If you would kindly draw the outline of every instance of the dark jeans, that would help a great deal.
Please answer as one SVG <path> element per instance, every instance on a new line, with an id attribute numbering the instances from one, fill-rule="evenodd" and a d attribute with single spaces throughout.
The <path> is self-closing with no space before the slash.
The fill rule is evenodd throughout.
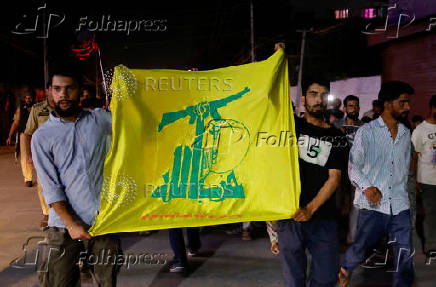
<path id="1" fill-rule="evenodd" d="M 380 238 L 387 234 L 389 235 L 389 240 L 392 245 L 394 260 L 394 265 L 395 271 L 393 277 L 393 282 L 392 286 L 396 287 L 405 286 L 411 286 L 414 278 L 413 260 L 414 248 L 412 242 L 412 229 L 409 210 L 402 211 L 397 215 L 388 215 L 376 211 L 361 209 L 358 217 L 356 241 L 347 251 L 344 256 L 341 266 L 345 268 L 348 272 L 352 272 L 365 258 L 365 252 L 376 245 Z"/>
<path id="2" fill-rule="evenodd" d="M 292 287 L 306 287 L 306 271 L 307 267 L 306 248 L 312 255 L 310 287 L 334 287 L 337 281 L 339 260 L 337 225 L 336 221 L 313 219 L 307 222 L 296 222 L 292 220 L 281 220 L 277 222 L 279 252 L 285 284 L 283 286 Z"/>
<path id="3" fill-rule="evenodd" d="M 424 220 L 424 228 L 425 248 L 426 251 L 432 250 L 436 250 L 436 185 L 421 184 L 422 193 L 421 194 L 425 215 Z"/>
<path id="4" fill-rule="evenodd" d="M 185 266 L 187 262 L 187 258 L 184 238 L 183 235 L 183 228 L 176 228 L 174 229 L 169 229 L 169 236 L 170 244 L 174 254 L 173 264 L 176 266 Z M 192 252 L 196 252 L 200 249 L 201 245 L 200 236 L 198 227 L 187 227 L 188 249 Z"/>
<path id="5" fill-rule="evenodd" d="M 50 227 L 46 232 L 48 243 L 43 263 L 43 268 L 39 273 L 39 279 L 42 286 L 58 287 L 59 286 L 80 286 L 80 277 L 79 262 L 82 260 L 92 263 L 93 272 L 99 286 L 116 286 L 117 275 L 120 267 L 116 259 L 118 255 L 122 255 L 119 237 L 111 234 L 94 237 L 88 241 L 80 241 L 71 239 L 69 233 L 63 228 Z M 87 260 L 86 257 L 92 255 L 92 259 Z"/>

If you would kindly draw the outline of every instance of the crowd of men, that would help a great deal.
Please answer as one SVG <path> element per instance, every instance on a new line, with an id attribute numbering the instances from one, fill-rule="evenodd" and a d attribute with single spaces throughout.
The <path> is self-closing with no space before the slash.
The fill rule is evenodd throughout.
<path id="1" fill-rule="evenodd" d="M 359 119 L 359 97 L 351 94 L 343 100 L 345 117 L 331 117 L 327 110 L 330 83 L 321 77 L 308 77 L 304 79 L 302 103 L 306 111 L 302 117 L 294 115 L 296 136 L 298 140 L 301 187 L 300 207 L 291 218 L 268 223 L 272 252 L 280 256 L 285 286 L 305 286 L 308 279 L 306 250 L 311 254 L 310 286 L 348 286 L 353 270 L 367 258 L 368 251 L 388 241 L 393 250 L 394 264 L 393 286 L 411 286 L 414 280 L 412 233 L 415 225 L 415 189 L 421 193 L 426 216 L 424 225 L 425 249 L 429 257 L 436 248 L 436 235 L 432 227 L 436 218 L 436 95 L 431 98 L 429 115 L 422 123 L 411 125 L 407 121 L 410 97 L 414 97 L 414 89 L 407 83 L 396 81 L 383 83 L 372 110 L 364 115 L 364 120 Z M 19 132 L 22 170 L 26 187 L 32 185 L 32 164 L 37 168 L 38 190 L 43 216 L 41 227 L 46 227 L 48 247 L 58 251 L 48 254 L 53 260 L 47 259 L 48 271 L 40 275 L 43 286 L 73 286 L 80 282 L 80 271 L 77 263 L 81 251 L 86 250 L 90 254 L 100 254 L 100 250 L 106 250 L 105 256 L 114 256 L 122 253 L 119 237 L 115 234 L 91 237 L 87 231 L 92 224 L 98 212 L 104 160 L 109 149 L 112 126 L 111 112 L 106 109 L 93 109 L 99 106 L 92 98 L 88 101 L 83 84 L 83 78 L 76 66 L 62 63 L 51 68 L 47 100 L 33 105 L 31 96 L 27 96 L 16 112 L 7 142 L 11 144 L 14 131 Z M 185 247 L 182 228 L 170 230 L 170 243 L 175 254 L 171 272 L 183 272 L 188 263 L 186 255 L 195 256 L 201 247 L 199 230 L 191 227 L 188 231 L 188 253 Z M 347 242 L 349 247 L 340 262 L 337 210 L 348 199 L 350 203 Z M 95 280 L 102 286 L 115 286 L 119 269 L 117 264 L 94 265 Z"/>

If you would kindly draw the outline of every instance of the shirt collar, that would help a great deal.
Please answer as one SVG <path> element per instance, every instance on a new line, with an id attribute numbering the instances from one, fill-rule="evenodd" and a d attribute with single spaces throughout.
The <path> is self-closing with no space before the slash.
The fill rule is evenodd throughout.
<path id="1" fill-rule="evenodd" d="M 398 138 L 405 134 L 407 129 L 402 123 L 398 122 L 398 131 L 397 138 Z M 382 128 L 383 127 L 387 127 L 382 117 L 380 116 L 375 120 L 374 121 L 378 126 Z"/>
<path id="2" fill-rule="evenodd" d="M 60 123 L 74 123 L 69 121 L 64 120 L 60 117 L 58 115 L 56 111 L 54 109 L 50 114 L 49 120 L 54 121 Z M 77 122 L 84 117 L 90 112 L 82 109 L 81 109 L 77 117 L 76 123 Z"/>
<path id="3" fill-rule="evenodd" d="M 345 115 L 341 120 L 340 118 L 339 123 L 342 127 L 343 126 L 347 125 L 346 120 L 347 116 Z M 359 126 L 363 125 L 363 122 L 362 121 L 358 119 L 357 122 L 357 124 L 355 125 L 352 126 Z"/>
<path id="4" fill-rule="evenodd" d="M 384 121 L 380 115 L 375 121 L 378 125 L 380 127 L 386 127 L 386 125 Z"/>
<path id="5" fill-rule="evenodd" d="M 47 109 L 51 112 L 52 111 L 54 111 L 54 107 L 51 107 L 49 104 L 48 99 L 47 99 L 43 101 L 42 107 L 43 109 Z"/>

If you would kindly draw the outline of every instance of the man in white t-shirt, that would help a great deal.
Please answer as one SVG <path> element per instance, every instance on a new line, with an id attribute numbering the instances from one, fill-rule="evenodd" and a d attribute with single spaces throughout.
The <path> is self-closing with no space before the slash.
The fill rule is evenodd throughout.
<path id="1" fill-rule="evenodd" d="M 424 122 L 417 126 L 412 135 L 412 139 L 417 155 L 417 185 L 422 197 L 425 214 L 424 226 L 425 244 L 426 255 L 429 257 L 436 252 L 436 177 L 436 95 L 433 95 L 430 101 L 430 113 Z"/>

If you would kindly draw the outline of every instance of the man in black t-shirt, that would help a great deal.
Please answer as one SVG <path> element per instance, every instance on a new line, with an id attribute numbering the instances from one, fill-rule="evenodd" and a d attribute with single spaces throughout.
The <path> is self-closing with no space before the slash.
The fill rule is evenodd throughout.
<path id="1" fill-rule="evenodd" d="M 295 118 L 295 125 L 299 148 L 299 159 L 301 186 L 300 207 L 290 219 L 278 221 L 277 228 L 280 254 L 285 284 L 293 287 L 306 286 L 306 247 L 312 255 L 311 278 L 310 286 L 335 286 L 337 280 L 338 264 L 338 245 L 337 224 L 335 218 L 335 200 L 334 193 L 340 182 L 341 172 L 346 162 L 343 147 L 347 146 L 346 137 L 337 129 L 324 122 L 324 118 L 327 101 L 329 82 L 318 79 L 308 81 L 304 84 L 302 102 L 306 109 L 304 118 Z"/>

